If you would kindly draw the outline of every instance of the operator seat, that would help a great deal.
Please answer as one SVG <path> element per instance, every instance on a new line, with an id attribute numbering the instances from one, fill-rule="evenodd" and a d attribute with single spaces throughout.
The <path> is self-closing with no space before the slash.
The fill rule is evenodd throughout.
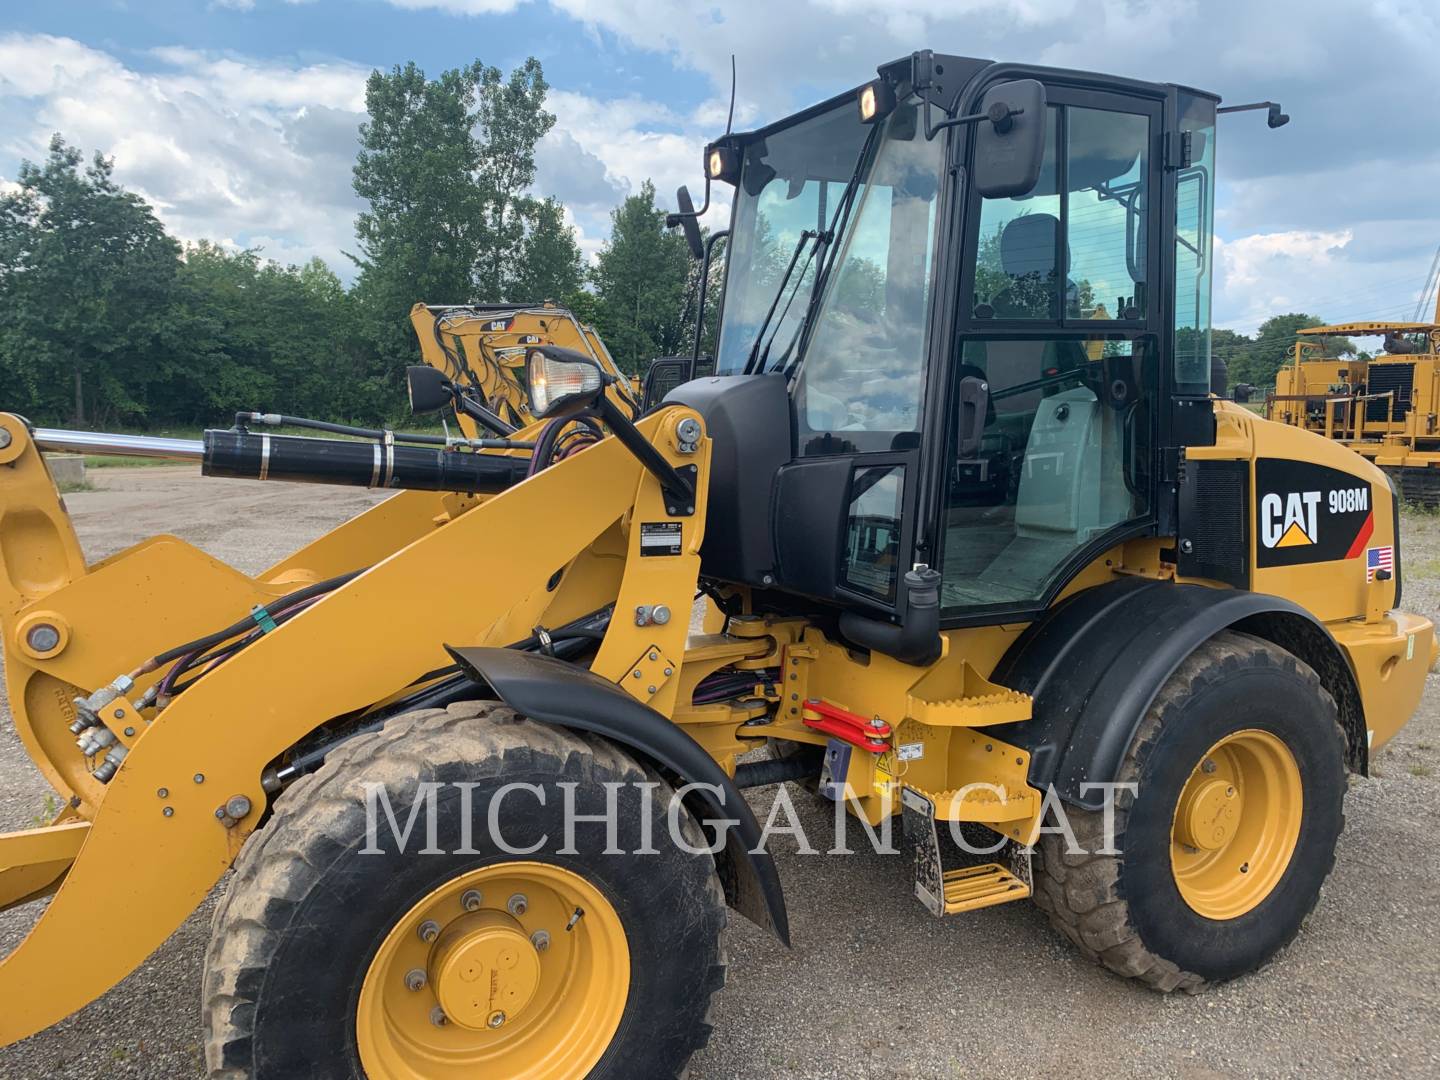
<path id="1" fill-rule="evenodd" d="M 1056 252 L 1060 226 L 1056 217 L 1046 212 L 1018 216 L 1005 224 L 999 242 L 1001 269 L 1010 280 L 990 301 L 991 317 L 999 319 L 1057 320 L 1060 314 L 1058 294 L 1055 285 L 1057 277 Z"/>

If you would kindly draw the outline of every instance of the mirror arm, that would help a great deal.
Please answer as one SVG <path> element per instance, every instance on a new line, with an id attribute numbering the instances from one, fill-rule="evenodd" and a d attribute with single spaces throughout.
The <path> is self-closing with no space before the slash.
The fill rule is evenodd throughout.
<path id="1" fill-rule="evenodd" d="M 474 401 L 457 388 L 454 397 L 456 408 L 475 421 L 500 436 L 507 436 L 519 430 L 506 422 L 486 407 Z"/>
<path id="2" fill-rule="evenodd" d="M 976 123 L 987 120 L 991 121 L 999 133 L 1004 134 L 1013 126 L 1012 117 L 1023 115 L 1024 110 L 1005 108 L 1003 115 L 989 111 L 950 118 L 932 125 L 930 117 L 930 101 L 927 95 L 923 107 L 923 115 L 926 140 L 931 142 L 935 135 L 947 128 Z"/>
<path id="3" fill-rule="evenodd" d="M 609 430 L 641 464 L 659 480 L 668 503 L 675 502 L 670 512 L 686 516 L 694 511 L 695 487 L 693 482 L 673 467 L 618 408 L 602 390 L 595 403 L 598 414 Z"/>
<path id="4" fill-rule="evenodd" d="M 680 225 L 685 218 L 697 219 L 705 214 L 710 207 L 712 182 L 707 172 L 705 180 L 704 200 L 700 209 L 687 212 L 681 211 L 667 213 L 665 220 L 665 227 L 669 230 Z"/>

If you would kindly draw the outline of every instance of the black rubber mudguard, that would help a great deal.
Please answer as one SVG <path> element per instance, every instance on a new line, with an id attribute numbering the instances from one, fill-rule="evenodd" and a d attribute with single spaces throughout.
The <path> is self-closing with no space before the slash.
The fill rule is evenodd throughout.
<path id="1" fill-rule="evenodd" d="M 704 789 L 694 792 L 692 810 L 700 821 L 711 820 L 726 828 L 726 847 L 715 856 L 728 904 L 789 946 L 788 920 L 781 884 L 771 856 L 759 848 L 761 828 L 739 790 L 711 756 L 679 726 L 602 677 L 556 658 L 504 648 L 446 647 L 468 677 L 491 688 L 497 698 L 529 719 L 599 734 L 627 747 L 686 783 L 712 784 L 722 792 L 718 799 Z"/>
<path id="2" fill-rule="evenodd" d="M 1300 606 L 1276 596 L 1235 589 L 1218 589 L 1143 578 L 1125 578 L 1078 593 L 1042 616 L 1023 633 L 998 664 L 992 677 L 996 682 L 1031 695 L 1034 700 L 1031 720 L 988 728 L 999 738 L 1031 752 L 1029 783 L 1044 791 L 1052 783 L 1065 803 L 1092 811 L 1104 807 L 1104 790 L 1083 785 L 1113 782 L 1139 725 L 1161 687 L 1195 648 L 1222 630 L 1234 629 L 1273 639 L 1275 626 L 1287 626 L 1307 642 L 1307 663 L 1353 680 L 1343 652 L 1323 625 Z M 1334 659 L 1322 666 L 1317 659 Z"/>

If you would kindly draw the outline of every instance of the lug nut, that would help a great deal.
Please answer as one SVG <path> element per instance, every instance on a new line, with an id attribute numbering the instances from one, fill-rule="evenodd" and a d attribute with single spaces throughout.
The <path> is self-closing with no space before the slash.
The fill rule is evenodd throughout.
<path id="1" fill-rule="evenodd" d="M 1202 771 L 1207 774 L 1211 774 L 1215 772 L 1217 767 L 1215 762 L 1212 759 L 1206 758 L 1202 764 Z"/>
<path id="2" fill-rule="evenodd" d="M 496 1011 L 490 1015 L 487 1022 L 489 1027 L 493 1029 L 501 1027 L 506 1021 L 506 1014 L 502 1011 Z"/>
<path id="3" fill-rule="evenodd" d="M 511 915 L 517 918 L 523 915 L 526 911 L 528 907 L 528 901 L 525 895 L 517 893 L 512 896 L 507 903 L 507 909 Z"/>
<path id="4" fill-rule="evenodd" d="M 442 1027 L 447 1023 L 447 1018 L 442 1008 L 438 1005 L 432 1008 L 430 1015 L 430 1020 L 433 1026 Z"/>
<path id="5" fill-rule="evenodd" d="M 405 984 L 408 990 L 412 992 L 418 992 L 426 985 L 427 979 L 426 973 L 422 970 L 417 968 L 409 971 L 405 977 Z"/>
<path id="6" fill-rule="evenodd" d="M 432 920 L 426 920 L 419 927 L 417 932 L 421 940 L 427 943 L 431 943 L 439 936 L 440 930 L 439 924 Z"/>
<path id="7" fill-rule="evenodd" d="M 465 892 L 461 898 L 461 906 L 468 912 L 473 912 L 477 910 L 481 907 L 483 901 L 481 891 L 471 889 Z"/>
<path id="8" fill-rule="evenodd" d="M 244 795 L 236 795 L 231 797 L 226 801 L 225 808 L 227 816 L 238 821 L 246 817 L 251 812 L 251 803 L 248 797 Z"/>
<path id="9" fill-rule="evenodd" d="M 543 952 L 547 950 L 550 944 L 550 936 L 546 930 L 537 930 L 531 937 L 531 942 L 534 948 L 539 952 Z"/>

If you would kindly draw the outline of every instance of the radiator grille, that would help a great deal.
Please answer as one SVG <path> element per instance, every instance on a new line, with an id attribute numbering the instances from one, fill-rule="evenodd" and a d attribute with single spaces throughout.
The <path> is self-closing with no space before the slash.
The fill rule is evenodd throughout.
<path id="1" fill-rule="evenodd" d="M 1381 394 L 1393 391 L 1393 399 L 1374 399 L 1366 402 L 1366 421 L 1382 421 L 1388 420 L 1397 421 L 1403 420 L 1410 410 L 1414 376 L 1414 364 L 1410 362 L 1373 364 L 1368 366 L 1368 394 Z"/>
<path id="2" fill-rule="evenodd" d="M 1177 555 L 1177 567 L 1183 576 L 1202 577 L 1248 588 L 1249 580 L 1248 535 L 1248 461 L 1191 461 L 1185 463 L 1179 502 L 1179 551 Z"/>

